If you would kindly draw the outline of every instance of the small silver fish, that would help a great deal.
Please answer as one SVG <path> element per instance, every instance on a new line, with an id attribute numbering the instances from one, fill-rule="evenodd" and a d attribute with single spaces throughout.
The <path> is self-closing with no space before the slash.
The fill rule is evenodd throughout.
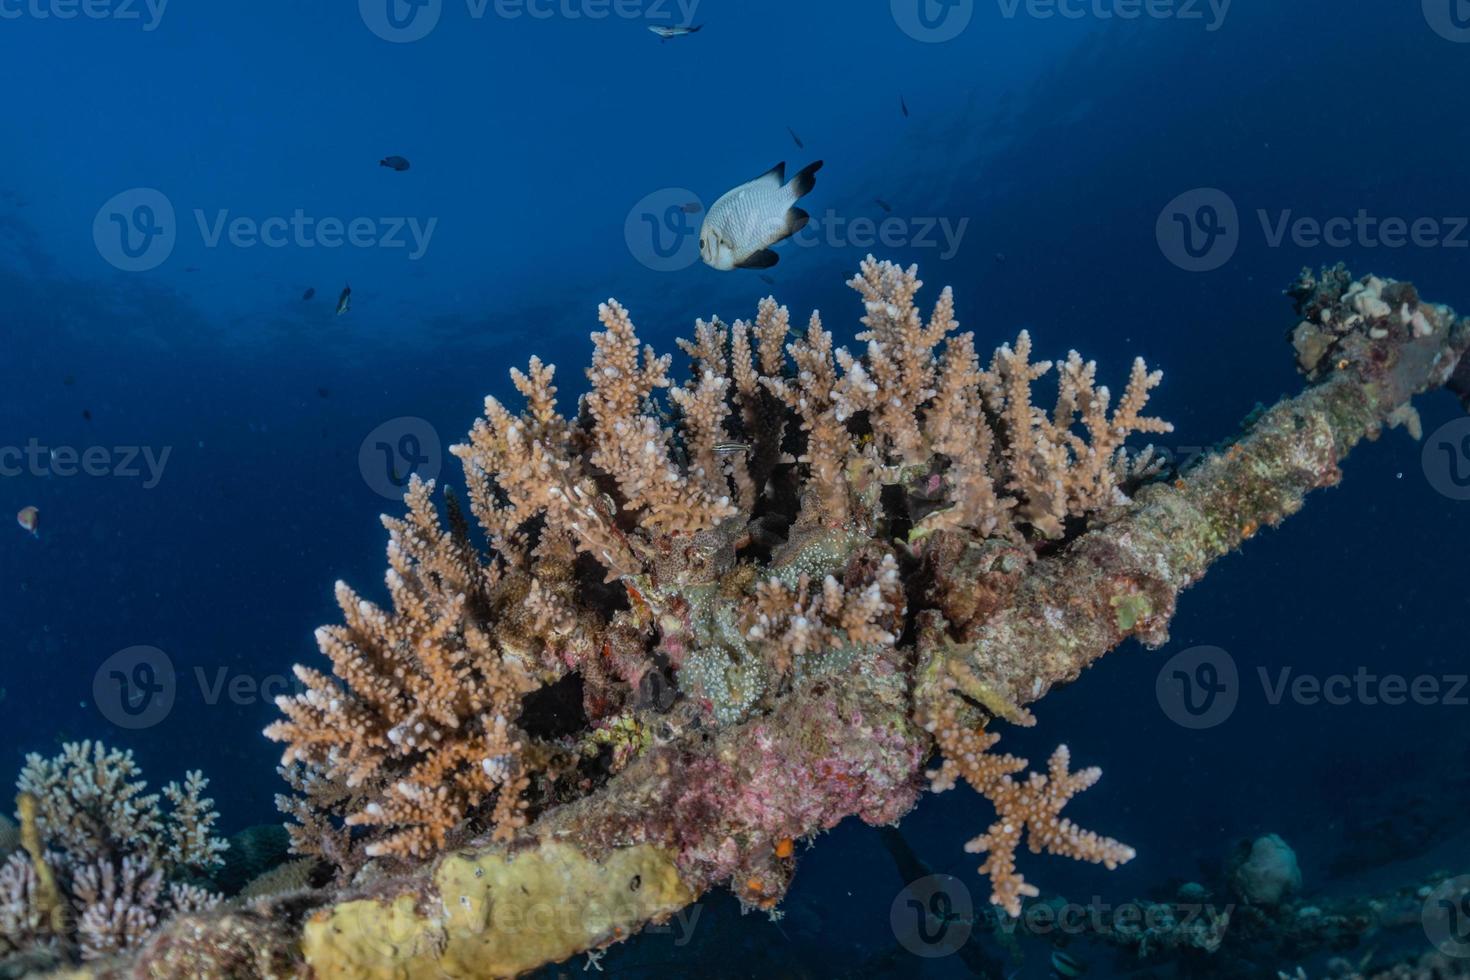
<path id="1" fill-rule="evenodd" d="M 777 264 L 779 257 L 770 247 L 801 231 L 810 222 L 810 215 L 794 204 L 815 187 L 815 175 L 824 164 L 819 160 L 805 168 L 787 183 L 784 162 L 757 178 L 730 190 L 710 207 L 700 232 L 700 255 L 706 264 L 722 272 L 737 269 L 765 269 Z"/>
<path id="2" fill-rule="evenodd" d="M 717 443 L 714 447 L 714 452 L 720 456 L 731 456 L 749 452 L 752 447 L 748 444 L 736 442 Z"/>
<path id="3" fill-rule="evenodd" d="M 655 25 L 647 28 L 665 41 L 676 37 L 691 35 L 700 31 L 703 25 L 687 26 L 661 26 Z"/>
<path id="4" fill-rule="evenodd" d="M 348 312 L 351 308 L 351 287 L 347 284 L 341 293 L 335 311 L 335 316 L 341 316 Z"/>

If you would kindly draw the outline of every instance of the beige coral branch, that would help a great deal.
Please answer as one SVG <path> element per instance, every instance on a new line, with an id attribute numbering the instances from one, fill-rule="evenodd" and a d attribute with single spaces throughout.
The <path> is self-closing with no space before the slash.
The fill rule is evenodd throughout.
<path id="1" fill-rule="evenodd" d="M 1046 774 L 1032 772 L 1022 781 L 1015 777 L 1028 766 L 1025 760 L 991 751 L 1000 736 L 966 725 L 953 698 L 948 698 L 926 715 L 924 723 L 945 756 L 941 765 L 927 774 L 936 793 L 949 790 L 961 777 L 994 806 L 997 816 L 985 833 L 967 842 L 966 851 L 988 855 L 978 870 L 992 881 L 991 901 L 1013 916 L 1020 916 L 1022 899 L 1040 894 L 1016 869 L 1015 853 L 1024 832 L 1032 853 L 1044 852 L 1105 865 L 1109 870 L 1135 857 L 1133 848 L 1079 828 L 1059 813 L 1073 796 L 1097 783 L 1102 771 L 1096 768 L 1070 772 L 1070 752 L 1064 744 L 1054 751 Z"/>
<path id="2" fill-rule="evenodd" d="M 267 728 L 267 737 L 287 743 L 282 766 L 303 763 L 327 786 L 344 785 L 357 808 L 344 815 L 347 825 L 380 829 L 366 850 L 370 854 L 425 855 L 444 846 L 447 834 L 474 808 L 495 797 L 495 826 L 507 834 L 522 822 L 520 802 L 527 781 L 520 768 L 521 737 L 510 721 L 518 714 L 520 697 L 536 687 L 529 665 L 506 653 L 500 639 L 468 612 L 472 605 L 490 605 L 497 578 L 483 573 L 462 542 L 440 526 L 430 498 L 434 486 L 414 480 L 407 495 L 409 514 L 405 520 L 384 520 L 390 532 L 388 586 L 394 609 L 382 610 L 339 582 L 337 594 L 346 625 L 318 630 L 317 641 L 333 668 L 334 679 L 303 666 L 296 669 L 305 692 L 277 699 L 285 718 Z"/>
<path id="3" fill-rule="evenodd" d="M 1041 410 L 1033 394 L 1054 364 L 1033 361 L 1029 334 L 997 350 L 985 369 L 971 332 L 960 333 L 954 294 L 945 288 L 925 315 L 917 270 L 868 258 L 851 284 L 864 306 L 854 349 L 841 348 L 816 312 L 793 338 L 788 310 L 767 297 L 751 321 L 701 320 L 680 348 L 692 361 L 688 381 L 675 383 L 670 357 L 641 344 L 630 312 L 613 300 L 600 306 L 585 394 L 573 419 L 558 412 L 554 367 L 535 358 L 511 380 L 526 405 L 519 412 L 490 397 L 465 443 L 452 449 L 464 464 L 469 507 L 490 550 L 477 549 L 451 498 L 447 528 L 425 483 L 409 486 L 406 517 L 384 519 L 390 535 L 385 608 L 338 584 L 344 624 L 317 633 L 332 672 L 297 667 L 305 692 L 279 702 L 284 717 L 266 732 L 286 744 L 282 765 L 296 792 L 281 804 L 295 819 L 293 846 L 352 870 L 375 857 L 427 856 L 477 827 L 511 838 L 529 820 L 621 771 L 662 732 L 694 721 L 715 731 L 767 714 L 810 679 L 890 674 L 916 652 L 901 648 L 919 617 L 946 610 L 953 642 L 978 627 L 957 617 L 995 600 L 937 564 L 939 555 L 1004 553 L 1016 572 L 1035 560 L 1035 544 L 1069 535 L 1127 505 L 1125 492 L 1150 464 L 1124 447 L 1130 433 L 1168 431 L 1142 412 L 1159 375 L 1138 362 L 1116 407 L 1092 364 L 1074 353 L 1057 365 L 1055 407 Z M 1007 862 L 1023 828 L 1034 847 L 1107 863 L 1125 859 L 1120 845 L 1082 834 L 1059 816 L 1061 805 L 1092 778 L 1057 763 L 1049 774 L 1013 782 L 1024 762 L 984 754 L 987 737 L 946 725 L 935 737 L 965 764 L 958 772 L 994 801 L 1002 820 L 983 840 L 1002 903 L 1012 908 L 1026 887 Z M 583 732 L 533 737 L 543 688 L 572 678 L 581 694 Z M 606 749 L 615 753 L 607 766 L 587 765 Z"/>

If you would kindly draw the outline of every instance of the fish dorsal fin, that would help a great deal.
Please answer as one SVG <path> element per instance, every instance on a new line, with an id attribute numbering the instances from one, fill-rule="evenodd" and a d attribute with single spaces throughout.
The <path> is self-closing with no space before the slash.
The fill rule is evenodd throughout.
<path id="1" fill-rule="evenodd" d="M 763 174 L 751 183 L 762 183 L 768 181 L 773 181 L 778 186 L 784 186 L 786 182 L 785 173 L 785 161 L 782 161 L 770 170 Z"/>

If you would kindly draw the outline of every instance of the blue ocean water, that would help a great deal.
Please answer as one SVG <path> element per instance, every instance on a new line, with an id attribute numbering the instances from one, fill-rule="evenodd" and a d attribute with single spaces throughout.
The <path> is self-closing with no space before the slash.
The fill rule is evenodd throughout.
<path id="1" fill-rule="evenodd" d="M 39 507 L 38 538 L 13 525 L 1 538 L 0 779 L 63 741 L 94 737 L 133 750 L 156 782 L 203 768 L 228 831 L 275 820 L 277 747 L 260 736 L 292 663 L 318 661 L 311 630 L 338 617 L 330 586 L 339 578 L 378 596 L 393 476 L 459 472 L 449 453 L 491 394 L 513 401 L 507 371 L 537 352 L 559 365 L 564 405 L 580 391 L 598 302 L 616 295 L 660 351 L 701 317 L 746 318 L 767 293 L 850 339 L 862 308 L 843 283 L 866 253 L 919 265 L 931 297 L 947 283 L 984 351 L 1029 328 L 1045 357 L 1079 348 L 1119 382 L 1135 353 L 1166 372 L 1154 406 L 1177 427 L 1165 444 L 1183 457 L 1234 433 L 1252 408 L 1300 389 L 1286 335 L 1295 322 L 1283 289 L 1302 267 L 1334 264 L 1416 282 L 1425 297 L 1470 311 L 1464 89 L 1470 46 L 1452 3 L 1209 3 L 686 0 L 701 31 L 662 42 L 647 26 L 688 22 L 674 0 L 431 3 L 440 20 L 420 38 L 370 3 L 143 4 L 0 0 L 0 324 L 1 512 Z M 1216 568 L 1184 597 L 1163 651 L 1128 646 L 1037 706 L 1038 727 L 1005 733 L 1010 750 L 1042 760 L 1059 741 L 1107 775 L 1067 813 L 1138 848 L 1139 858 L 1118 871 L 1027 855 L 1022 869 L 1052 892 L 1119 903 L 1211 875 L 1239 840 L 1277 832 L 1297 850 L 1309 901 L 1470 869 L 1465 703 L 1273 702 L 1265 677 L 1370 673 L 1452 680 L 1464 671 L 1469 504 L 1437 491 L 1415 442 L 1395 431 L 1348 460 L 1344 482 Z M 691 937 L 645 936 L 614 950 L 601 965 L 622 975 L 968 976 L 973 964 L 894 953 L 889 907 L 904 885 L 876 830 L 844 824 L 805 855 L 781 923 L 715 901 Z M 767 273 L 714 271 L 697 260 L 684 211 L 784 161 L 793 169 L 825 160 L 807 207 L 815 221 Z M 1183 730 L 1161 709 L 1154 684 L 1167 657 L 1202 644 L 1226 650 L 1244 681 L 1234 714 L 1207 730 Z M 991 819 L 984 802 L 965 789 L 924 800 L 901 832 L 928 865 L 986 891 L 962 845 Z M 166 654 L 177 696 L 162 718 L 121 718 L 103 707 L 117 653 L 145 645 Z M 1171 237 L 1170 206 L 1215 203 L 1227 242 L 1194 255 Z M 1091 975 L 1211 976 L 1207 959 L 1154 967 L 1076 942 Z M 987 947 L 999 976 L 1046 977 L 1049 939 L 1028 936 L 1024 962 Z M 1395 246 L 1361 229 L 1391 219 L 1432 222 L 1437 234 Z M 1300 217 L 1353 229 L 1331 244 L 1276 232 Z M 1443 392 L 1421 402 L 1426 434 L 1462 414 Z M 1260 955 L 1261 977 L 1326 962 L 1274 950 Z M 412 161 L 404 173 L 378 165 L 390 153 Z M 349 284 L 351 311 L 333 314 Z"/>

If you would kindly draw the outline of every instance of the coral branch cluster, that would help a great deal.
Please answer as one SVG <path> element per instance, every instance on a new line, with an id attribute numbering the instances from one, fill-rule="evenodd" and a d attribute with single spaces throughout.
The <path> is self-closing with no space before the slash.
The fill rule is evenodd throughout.
<path id="1" fill-rule="evenodd" d="M 216 906 L 219 897 L 181 878 L 219 864 L 228 845 L 212 833 L 219 816 L 203 793 L 209 782 L 198 772 L 187 773 L 184 783 L 169 783 L 160 794 L 149 793 L 132 754 L 86 741 L 64 745 L 59 757 L 29 756 L 17 782 L 22 846 L 0 866 L 0 954 L 23 953 L 65 959 L 77 954 L 90 961 L 135 948 L 167 918 L 178 913 L 194 913 Z"/>
<path id="2" fill-rule="evenodd" d="M 959 638 L 996 609 L 976 608 L 974 582 L 950 573 L 958 555 L 1005 556 L 1009 575 L 1128 505 L 1128 493 L 1155 471 L 1150 455 L 1124 448 L 1130 434 L 1169 432 L 1169 425 L 1143 412 L 1160 375 L 1136 360 L 1120 398 L 1096 382 L 1096 365 L 1073 352 L 1060 362 L 1035 362 L 1026 332 L 981 364 L 972 333 L 959 332 L 953 293 L 946 289 L 927 318 L 919 312 L 917 272 L 869 258 L 851 284 L 865 305 L 857 349 L 842 347 L 817 315 L 794 337 L 788 309 L 767 298 L 752 321 L 700 321 L 681 349 L 692 361 L 689 380 L 676 384 L 670 359 L 641 344 L 628 311 L 611 300 L 600 308 L 586 392 L 573 418 L 559 412 L 554 367 L 535 358 L 511 379 L 527 404 L 519 414 L 493 398 L 460 447 L 473 528 L 452 496 L 441 519 L 429 483 L 410 486 L 405 519 L 389 519 L 388 609 L 337 586 L 345 624 L 317 632 L 332 673 L 297 667 L 306 691 L 279 701 L 284 717 L 266 732 L 286 745 L 282 767 L 297 793 L 284 798 L 298 852 L 325 855 L 351 876 L 368 861 L 421 856 L 484 831 L 507 840 L 531 818 L 591 792 L 641 754 L 693 730 L 714 731 L 767 718 L 785 696 L 836 677 L 912 676 L 920 667 L 916 636 Z M 963 732 L 981 721 L 972 703 L 946 691 L 951 704 L 922 714 L 947 757 L 937 786 L 963 776 L 994 802 L 1001 817 L 982 841 L 998 902 L 1011 910 L 1028 890 L 1009 857 L 1025 826 L 1034 848 L 1114 865 L 1132 856 L 1124 846 L 1083 833 L 1058 815 L 1066 799 L 1095 780 L 1092 769 L 1070 774 L 1061 749 L 1048 774 L 1015 779 L 1024 762 L 986 753 L 995 736 Z M 1035 405 L 1038 383 L 1054 373 L 1056 394 L 1049 410 Z"/>
<path id="3" fill-rule="evenodd" d="M 993 881 L 992 901 L 1013 916 L 1020 916 L 1023 898 L 1039 896 L 1039 891 L 1016 870 L 1015 853 L 1024 832 L 1032 853 L 1048 853 L 1101 864 L 1111 869 L 1134 858 L 1135 850 L 1116 841 L 1081 829 L 1059 814 L 1063 806 L 1075 795 L 1097 783 L 1102 771 L 1094 767 L 1071 773 L 1069 749 L 1063 744 L 1054 751 L 1045 774 L 1032 772 L 1022 781 L 1015 777 L 1029 765 L 1025 759 L 990 752 L 1000 736 L 968 726 L 961 718 L 955 701 L 949 698 L 924 719 L 925 728 L 934 736 L 945 757 L 941 765 L 928 773 L 934 792 L 950 790 L 961 777 L 994 805 L 998 816 L 985 833 L 967 842 L 966 852 L 988 854 L 979 871 Z"/>

